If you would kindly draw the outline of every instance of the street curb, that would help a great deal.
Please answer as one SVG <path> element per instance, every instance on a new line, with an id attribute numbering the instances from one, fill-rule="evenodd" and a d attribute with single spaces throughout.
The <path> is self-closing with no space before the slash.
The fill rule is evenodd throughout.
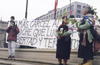
<path id="1" fill-rule="evenodd" d="M 5 62 L 0 62 L 0 64 L 11 65 L 13 64 Z"/>
<path id="2" fill-rule="evenodd" d="M 31 52 L 44 53 L 56 53 L 56 49 L 24 49 L 18 48 L 17 47 L 16 52 Z M 8 49 L 6 48 L 0 48 L 0 51 L 8 51 Z"/>
<path id="3" fill-rule="evenodd" d="M 19 61 L 26 62 L 36 63 L 45 64 L 53 65 L 57 65 L 57 63 L 53 63 L 42 61 L 37 61 L 24 59 L 16 58 L 15 61 Z M 7 60 L 9 59 L 6 58 L 0 58 L 0 59 Z M 10 63 L 9 62 L 9 64 L 10 64 Z"/>
<path id="4" fill-rule="evenodd" d="M 18 48 L 17 47 L 16 52 L 31 52 L 44 53 L 56 53 L 56 49 L 24 49 Z M 6 48 L 0 48 L 0 51 L 8 51 L 8 49 Z M 72 55 L 73 54 L 76 54 L 77 52 L 77 50 L 71 50 Z"/>

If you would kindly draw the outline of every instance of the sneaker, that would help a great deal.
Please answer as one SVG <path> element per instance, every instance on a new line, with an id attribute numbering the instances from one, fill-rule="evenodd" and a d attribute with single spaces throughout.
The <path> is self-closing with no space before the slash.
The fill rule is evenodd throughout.
<path id="1" fill-rule="evenodd" d="M 12 58 L 15 58 L 15 56 L 12 56 Z"/>
<path id="2" fill-rule="evenodd" d="M 83 65 L 85 63 L 79 63 L 81 64 L 77 64 L 79 65 Z"/>
<path id="3" fill-rule="evenodd" d="M 15 60 L 15 56 L 11 56 L 11 60 Z"/>
<path id="4" fill-rule="evenodd" d="M 9 54 L 8 59 L 11 59 L 11 55 L 10 56 Z"/>

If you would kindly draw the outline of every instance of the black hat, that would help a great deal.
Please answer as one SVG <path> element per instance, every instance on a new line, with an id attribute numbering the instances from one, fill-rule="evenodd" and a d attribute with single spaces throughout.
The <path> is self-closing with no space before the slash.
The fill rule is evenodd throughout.
<path id="1" fill-rule="evenodd" d="M 15 17 L 13 16 L 10 17 L 13 19 L 15 19 Z"/>

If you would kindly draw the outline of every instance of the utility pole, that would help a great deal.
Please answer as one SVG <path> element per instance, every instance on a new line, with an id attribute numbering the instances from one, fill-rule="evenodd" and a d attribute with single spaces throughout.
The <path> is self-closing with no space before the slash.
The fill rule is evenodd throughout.
<path id="1" fill-rule="evenodd" d="M 26 10 L 25 15 L 25 19 L 27 19 L 28 11 L 28 0 L 26 0 Z"/>

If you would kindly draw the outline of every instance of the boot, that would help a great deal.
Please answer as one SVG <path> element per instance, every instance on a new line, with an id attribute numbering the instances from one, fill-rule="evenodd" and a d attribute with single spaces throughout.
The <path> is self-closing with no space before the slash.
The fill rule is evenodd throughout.
<path id="1" fill-rule="evenodd" d="M 92 65 L 92 61 L 90 60 L 89 60 L 84 64 L 82 65 Z"/>

